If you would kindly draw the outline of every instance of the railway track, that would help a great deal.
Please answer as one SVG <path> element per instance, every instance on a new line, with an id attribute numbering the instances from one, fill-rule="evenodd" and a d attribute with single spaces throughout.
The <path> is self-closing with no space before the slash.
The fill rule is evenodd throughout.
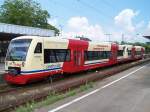
<path id="1" fill-rule="evenodd" d="M 116 65 L 112 66 L 105 68 L 106 67 L 102 68 L 91 70 L 87 72 L 84 72 L 86 71 L 77 74 L 77 73 L 72 75 L 68 75 L 64 74 L 66 75 L 60 75 L 62 76 L 58 75 L 54 77 L 51 77 L 51 79 L 43 80 L 38 82 L 34 82 L 29 84 L 20 86 L 15 85 L 11 85 L 4 83 L 6 84 L 1 84 L 0 87 L 0 96 L 4 94 L 9 94 L 7 93 L 23 89 L 30 89 L 45 85 L 52 83 L 55 83 L 53 82 L 57 83 L 57 81 L 58 81 L 69 78 L 80 77 L 86 74 L 86 75 L 99 71 L 104 72 L 102 71 L 112 69 L 118 66 L 121 66 L 119 65 Z M 122 66 L 125 64 L 121 64 Z"/>
<path id="2" fill-rule="evenodd" d="M 119 67 L 123 66 L 127 64 L 129 64 L 132 62 L 126 62 L 128 63 L 116 65 L 105 68 L 102 68 L 91 70 L 87 72 L 82 72 L 77 74 L 69 75 L 64 75 L 53 77 L 52 78 L 48 80 L 44 80 L 42 81 L 36 82 L 21 86 L 13 85 L 5 84 L 1 84 L 0 87 L 0 97 L 2 93 L 3 94 L 6 94 L 4 93 L 8 94 L 8 92 L 11 92 L 16 91 L 22 89 L 30 89 L 45 85 L 52 83 L 55 83 L 53 82 L 57 83 L 58 80 L 59 82 L 62 78 L 62 80 L 64 79 L 71 78 L 80 77 L 86 74 L 86 75 L 96 72 L 100 71 L 101 72 L 106 71 L 110 69 L 113 69 L 119 66 L 121 66 Z M 132 63 L 134 63 L 133 61 Z"/>
<path id="3" fill-rule="evenodd" d="M 1 86 L 0 87 L 4 87 L 3 91 L 0 91 L 0 111 L 5 111 L 16 106 L 18 106 L 32 100 L 40 99 L 47 96 L 48 95 L 50 91 L 54 91 L 58 92 L 66 90 L 69 88 L 76 87 L 82 84 L 84 84 L 88 82 L 89 81 L 93 81 L 104 78 L 126 69 L 130 67 L 134 66 L 141 63 L 149 61 L 150 59 L 146 59 L 148 60 L 143 61 L 128 63 L 110 67 L 106 68 L 98 69 L 86 72 L 86 76 L 85 74 L 84 76 L 85 72 L 76 74 L 74 75 L 65 75 L 60 77 L 63 77 L 61 81 L 59 77 L 54 78 L 50 81 L 44 81 L 36 83 L 30 84 L 23 86 L 21 86 L 15 87 L 7 85 Z M 91 74 L 93 75 L 90 75 Z"/>
<path id="4" fill-rule="evenodd" d="M 0 95 L 3 94 L 13 91 L 17 90 L 16 89 L 16 87 L 11 87 L 6 84 L 7 85 L 0 86 Z"/>
<path id="5" fill-rule="evenodd" d="M 62 76 L 59 75 L 55 77 L 51 77 L 51 79 L 47 79 L 35 82 L 24 85 L 13 85 L 5 83 L 4 84 L 0 84 L 0 96 L 3 94 L 8 94 L 10 92 L 17 91 L 23 89 L 30 89 L 44 85 L 48 84 L 48 86 L 51 82 L 52 83 L 56 81 L 57 83 L 57 80 L 60 80 L 66 77 L 68 76 L 66 76 L 60 75 Z"/>

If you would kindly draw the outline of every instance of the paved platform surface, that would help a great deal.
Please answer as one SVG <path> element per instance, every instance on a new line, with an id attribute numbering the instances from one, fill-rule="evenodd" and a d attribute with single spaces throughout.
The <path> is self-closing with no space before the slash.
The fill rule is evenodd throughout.
<path id="1" fill-rule="evenodd" d="M 149 64 L 136 66 L 123 72 L 117 74 L 101 81 L 97 82 L 95 87 L 85 92 L 79 94 L 75 96 L 67 98 L 56 103 L 52 105 L 38 109 L 35 110 L 35 112 L 150 112 L 150 62 Z"/>

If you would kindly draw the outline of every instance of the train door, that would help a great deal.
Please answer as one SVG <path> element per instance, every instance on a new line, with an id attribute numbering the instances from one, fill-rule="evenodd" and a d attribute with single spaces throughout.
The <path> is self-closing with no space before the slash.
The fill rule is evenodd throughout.
<path id="1" fill-rule="evenodd" d="M 144 48 L 141 48 L 141 55 L 143 59 L 144 57 L 144 52 L 145 54 Z"/>
<path id="2" fill-rule="evenodd" d="M 75 49 L 74 52 L 74 66 L 76 70 L 76 71 L 80 70 L 80 68 L 83 64 L 82 58 L 83 60 L 82 55 L 82 50 L 80 49 Z"/>
<path id="3" fill-rule="evenodd" d="M 115 44 L 112 44 L 111 47 L 111 55 L 110 62 L 112 63 L 116 63 L 117 61 L 118 48 L 119 47 Z"/>
<path id="4" fill-rule="evenodd" d="M 36 70 L 40 70 L 43 69 L 43 41 L 41 40 L 42 41 L 38 40 L 40 41 L 36 43 L 35 48 L 33 52 L 33 57 L 31 63 L 31 68 Z"/>
<path id="5" fill-rule="evenodd" d="M 133 61 L 135 58 L 135 47 L 132 47 L 131 54 Z"/>
<path id="6" fill-rule="evenodd" d="M 82 65 L 82 52 L 79 50 L 74 50 L 74 65 L 78 67 Z"/>

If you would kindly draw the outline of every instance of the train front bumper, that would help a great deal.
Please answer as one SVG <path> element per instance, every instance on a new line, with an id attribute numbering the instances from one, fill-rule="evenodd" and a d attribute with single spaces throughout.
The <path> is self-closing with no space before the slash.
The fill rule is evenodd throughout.
<path id="1" fill-rule="evenodd" d="M 16 76 L 10 73 L 5 73 L 4 76 L 4 78 L 7 83 L 14 84 L 22 84 L 20 85 L 25 84 L 26 84 L 26 78 L 22 75 L 18 75 Z"/>

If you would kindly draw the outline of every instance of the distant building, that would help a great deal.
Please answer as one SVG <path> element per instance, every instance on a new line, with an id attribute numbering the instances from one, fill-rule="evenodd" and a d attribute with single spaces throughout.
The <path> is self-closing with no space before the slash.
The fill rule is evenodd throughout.
<path id="1" fill-rule="evenodd" d="M 79 40 L 91 41 L 89 38 L 82 36 L 77 36 L 75 37 L 81 39 Z"/>
<path id="2" fill-rule="evenodd" d="M 144 35 L 146 36 L 142 36 L 148 39 L 150 39 L 150 35 Z"/>
<path id="3" fill-rule="evenodd" d="M 24 35 L 40 36 L 50 37 L 55 35 L 55 32 L 53 30 L 45 29 L 38 28 L 34 27 L 23 26 L 10 24 L 0 23 L 0 63 L 3 62 L 4 62 L 4 60 L 6 53 L 10 40 L 16 37 Z"/>

